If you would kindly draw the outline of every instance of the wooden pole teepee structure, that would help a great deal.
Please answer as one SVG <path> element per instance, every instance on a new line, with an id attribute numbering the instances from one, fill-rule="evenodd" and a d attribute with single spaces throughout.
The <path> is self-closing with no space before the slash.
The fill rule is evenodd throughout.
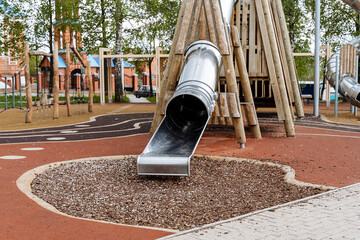
<path id="1" fill-rule="evenodd" d="M 165 108 L 177 85 L 181 72 L 185 50 L 191 43 L 197 40 L 208 40 L 217 46 L 222 56 L 223 68 L 218 80 L 218 88 L 219 98 L 212 117 L 210 124 L 233 125 L 235 130 L 237 141 L 242 145 L 246 141 L 244 125 L 251 127 L 254 138 L 262 138 L 256 113 L 255 106 L 276 106 L 278 119 L 284 123 L 287 136 L 295 136 L 294 123 L 295 116 L 293 106 L 295 106 L 297 116 L 302 117 L 303 113 L 301 97 L 296 76 L 296 71 L 282 7 L 280 0 L 268 1 L 270 0 L 246 0 L 238 1 L 234 9 L 230 27 L 225 21 L 221 9 L 221 4 L 219 0 L 183 0 L 167 65 L 161 85 L 161 91 L 151 130 L 153 133 L 160 123 L 165 113 Z"/>

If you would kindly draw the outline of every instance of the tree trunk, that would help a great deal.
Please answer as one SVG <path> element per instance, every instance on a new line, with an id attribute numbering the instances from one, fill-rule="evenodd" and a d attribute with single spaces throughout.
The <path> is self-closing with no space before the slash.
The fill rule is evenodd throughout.
<path id="1" fill-rule="evenodd" d="M 122 54 L 122 35 L 123 23 L 124 17 L 122 13 L 122 2 L 121 0 L 117 0 L 116 3 L 116 13 L 115 17 L 116 25 L 116 35 L 115 50 L 115 54 L 119 55 Z M 115 59 L 114 63 L 115 67 L 114 71 L 115 79 L 115 102 L 120 102 L 123 100 L 123 96 L 124 92 L 123 91 L 122 74 L 123 66 L 122 67 L 123 62 L 122 59 Z"/>
<path id="2" fill-rule="evenodd" d="M 33 106 L 32 99 L 31 91 L 30 74 L 30 62 L 29 49 L 29 45 L 28 43 L 24 43 L 24 56 L 25 70 L 26 88 L 27 106 L 27 110 L 25 118 L 25 123 L 31 123 L 32 121 L 32 104 Z"/>

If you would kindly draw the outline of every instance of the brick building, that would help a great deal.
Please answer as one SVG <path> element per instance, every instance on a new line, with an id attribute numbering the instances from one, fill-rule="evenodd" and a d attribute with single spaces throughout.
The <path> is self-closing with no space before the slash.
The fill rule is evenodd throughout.
<path id="1" fill-rule="evenodd" d="M 7 25 L 2 21 L 4 19 L 0 15 L 0 31 L 3 31 L 0 35 L 0 50 L 0 89 L 5 89 L 5 78 L 11 78 L 16 73 L 22 70 L 20 66 L 20 62 L 15 58 L 16 54 L 14 53 L 13 49 L 10 48 L 10 44 L 11 40 L 17 39 L 16 33 L 14 37 L 12 32 L 8 29 Z M 9 11 L 10 6 L 5 7 L 4 1 L 0 0 L 0 7 L 1 11 L 5 14 L 15 14 Z M 20 85 L 18 78 L 15 82 L 17 90 Z M 7 83 L 8 87 L 11 87 L 12 81 L 8 80 Z M 21 45 L 21 41 L 15 41 L 14 45 Z M 24 81 L 22 81 L 22 85 L 24 85 Z M 1 34 L 3 37 L 1 39 Z"/>

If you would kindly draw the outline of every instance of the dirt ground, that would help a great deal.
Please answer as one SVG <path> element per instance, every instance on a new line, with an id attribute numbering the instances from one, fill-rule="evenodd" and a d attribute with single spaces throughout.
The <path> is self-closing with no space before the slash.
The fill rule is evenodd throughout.
<path id="1" fill-rule="evenodd" d="M 156 105 L 154 104 L 108 104 L 102 105 L 98 104 L 94 104 L 92 113 L 87 112 L 87 105 L 72 105 L 71 111 L 73 116 L 69 117 L 68 118 L 67 113 L 66 106 L 60 106 L 59 113 L 60 117 L 56 120 L 49 118 L 49 110 L 43 110 L 41 113 L 41 109 L 37 110 L 34 107 L 33 118 L 33 123 L 25 123 L 25 111 L 21 110 L 15 109 L 8 110 L 0 113 L 0 130 L 19 130 L 35 128 L 51 127 L 67 125 L 80 123 L 84 122 L 89 121 L 91 117 L 106 114 L 132 113 L 145 112 L 154 112 Z M 51 114 L 52 116 L 52 109 Z"/>

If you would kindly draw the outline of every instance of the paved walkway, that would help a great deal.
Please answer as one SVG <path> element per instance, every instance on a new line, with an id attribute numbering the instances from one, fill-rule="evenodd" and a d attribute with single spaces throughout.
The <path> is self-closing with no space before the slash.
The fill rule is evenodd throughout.
<path id="1" fill-rule="evenodd" d="M 215 239 L 317 239 L 360 239 L 360 183 L 353 185 L 313 197 L 283 205 L 278 207 L 269 208 L 255 213 L 249 214 L 232 219 L 208 225 L 200 228 L 178 233 L 174 236 L 165 237 L 161 239 L 175 239 L 179 240 L 204 239 L 208 240 Z"/>
<path id="2" fill-rule="evenodd" d="M 147 99 L 143 97 L 141 98 L 137 98 L 131 93 L 127 93 L 127 97 L 128 97 L 131 103 L 150 103 Z"/>

